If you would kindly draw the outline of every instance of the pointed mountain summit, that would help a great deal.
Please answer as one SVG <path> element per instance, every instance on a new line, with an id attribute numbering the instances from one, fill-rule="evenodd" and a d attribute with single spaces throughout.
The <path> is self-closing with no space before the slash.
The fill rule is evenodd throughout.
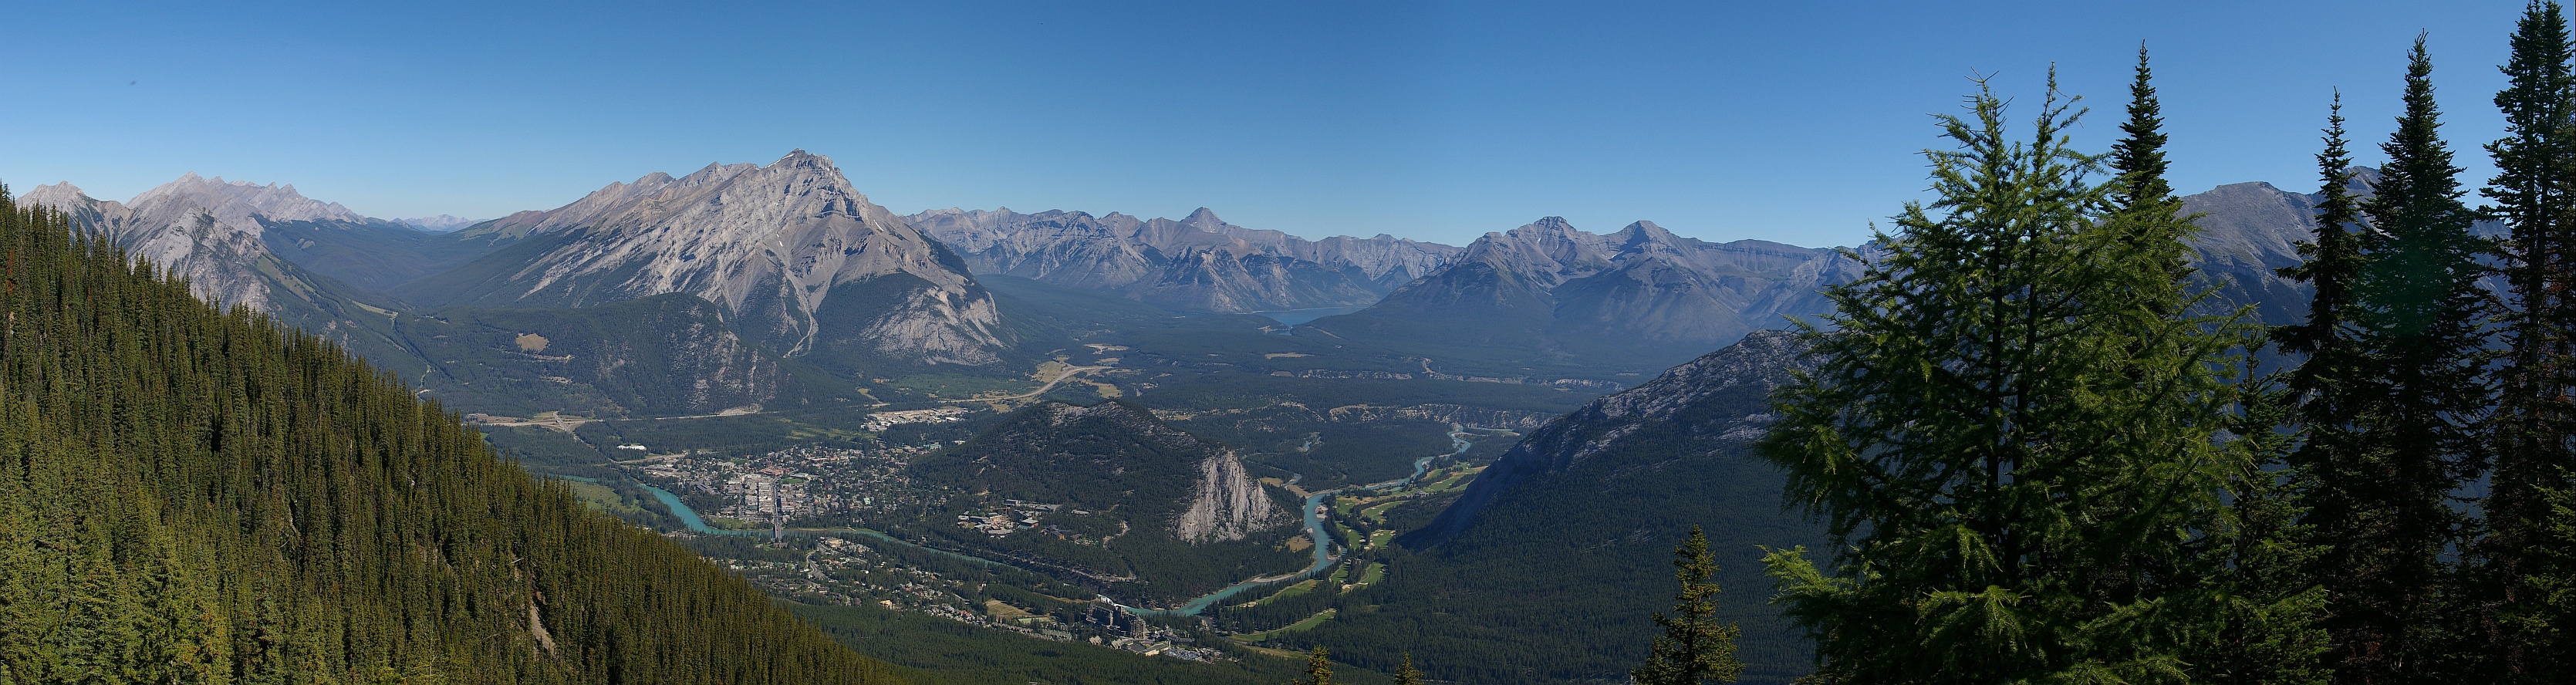
<path id="1" fill-rule="evenodd" d="M 511 245 L 453 271 L 406 285 L 397 292 L 414 301 L 504 307 L 576 307 L 677 293 L 692 295 L 724 307 L 737 330 L 785 354 L 847 353 L 853 365 L 869 359 L 976 365 L 995 364 L 1006 344 L 993 299 L 971 278 L 955 256 L 855 190 L 830 160 L 798 149 L 767 166 L 713 164 L 680 178 L 656 172 L 631 183 L 615 183 L 556 210 L 515 215 L 458 232 L 459 239 L 507 239 Z"/>

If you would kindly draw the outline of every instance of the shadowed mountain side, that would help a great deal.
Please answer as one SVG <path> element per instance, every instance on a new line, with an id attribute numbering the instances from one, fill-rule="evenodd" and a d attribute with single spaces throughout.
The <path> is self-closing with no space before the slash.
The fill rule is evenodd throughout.
<path id="1" fill-rule="evenodd" d="M 1494 463 L 1431 524 L 1399 540 L 1414 553 L 1395 557 L 1384 584 L 1345 604 L 1340 619 L 1316 628 L 1311 639 L 1356 664 L 1389 669 L 1409 649 L 1436 679 L 1485 683 L 1543 683 L 1617 680 L 1644 657 L 1654 627 L 1648 616 L 1667 607 L 1674 590 L 1670 554 L 1692 524 L 1705 527 L 1721 567 L 1720 619 L 1742 624 L 1746 683 L 1784 683 L 1808 667 L 1805 642 L 1765 601 L 1771 584 L 1758 561 L 1762 548 L 1821 544 L 1821 528 L 1782 510 L 1783 475 L 1749 450 L 1767 420 L 1768 392 L 1810 361 L 1793 334 L 1759 330 L 1735 345 L 1682 365 L 1639 387 L 1603 398 L 1533 431 Z M 1482 653 L 1479 659 L 1437 659 L 1451 653 Z"/>
<path id="2" fill-rule="evenodd" d="M 717 307 L 690 295 L 673 294 L 579 309 L 515 309 L 445 308 L 400 318 L 401 333 L 435 363 L 423 375 L 422 385 L 445 402 L 490 413 L 524 417 L 547 410 L 606 417 L 708 414 L 745 405 L 775 405 L 802 386 L 777 359 L 744 343 L 726 327 Z"/>
<path id="3" fill-rule="evenodd" d="M 351 222 L 321 219 L 296 221 L 263 221 L 262 241 L 272 254 L 302 267 L 368 291 L 384 292 L 408 281 L 454 269 L 491 251 L 491 244 L 456 240 L 451 233 L 434 233 L 403 225 L 381 221 Z"/>

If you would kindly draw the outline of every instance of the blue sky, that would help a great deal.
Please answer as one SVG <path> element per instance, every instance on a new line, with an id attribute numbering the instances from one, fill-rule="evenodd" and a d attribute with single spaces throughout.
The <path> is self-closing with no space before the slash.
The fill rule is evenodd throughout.
<path id="1" fill-rule="evenodd" d="M 2234 2 L 1821 3 L 987 2 L 925 3 L 336 3 L 323 5 L 46 3 L 14 7 L 0 55 L 14 87 L 0 114 L 0 179 L 17 189 L 67 179 L 103 198 L 120 200 L 186 172 L 295 185 L 307 195 L 387 218 L 447 213 L 479 218 L 562 205 L 606 183 L 718 162 L 768 162 L 797 147 L 832 157 L 863 193 L 899 213 L 941 207 L 1087 210 L 1176 217 L 1204 205 L 1236 224 L 1313 236 L 1385 233 L 1458 244 L 1550 214 L 1600 232 L 1643 218 L 1703 240 L 1758 238 L 1808 245 L 1852 244 L 1925 187 L 1920 149 L 1937 144 L 1929 113 L 1955 111 L 1973 73 L 1990 73 L 2003 93 L 2034 102 L 2049 64 L 2095 111 L 2078 144 L 2103 150 L 2113 139 L 2137 42 L 2154 49 L 2179 189 L 2258 180 L 2307 191 L 2328 95 L 2340 86 L 2367 164 L 2391 126 L 2408 41 L 2429 30 L 2449 136 L 2476 187 L 2490 172 L 2478 147 L 2501 131 L 2490 101 L 2518 2 Z"/>

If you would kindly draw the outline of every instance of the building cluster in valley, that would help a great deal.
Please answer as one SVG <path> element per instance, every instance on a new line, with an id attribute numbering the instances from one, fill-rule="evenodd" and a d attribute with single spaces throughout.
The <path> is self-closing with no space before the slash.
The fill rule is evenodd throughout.
<path id="1" fill-rule="evenodd" d="M 881 412 L 869 414 L 860 426 L 862 430 L 874 433 L 881 433 L 895 426 L 911 423 L 951 423 L 963 421 L 965 416 L 971 412 L 969 408 L 953 406 L 919 410 Z"/>
<path id="2" fill-rule="evenodd" d="M 887 513 L 943 504 L 947 494 L 938 489 L 917 486 L 905 470 L 912 460 L 932 449 L 926 446 L 900 446 L 876 449 L 800 446 L 753 456 L 729 458 L 682 454 L 627 467 L 640 479 L 676 491 L 721 497 L 719 505 L 703 507 L 703 515 L 763 524 L 836 525 L 859 523 Z"/>
<path id="3" fill-rule="evenodd" d="M 1040 528 L 1046 515 L 1063 509 L 1063 505 L 1010 499 L 1006 499 L 988 509 L 956 515 L 959 526 L 981 531 L 995 537 L 1002 537 L 1021 530 Z M 1045 532 L 1064 538 L 1076 537 L 1066 531 L 1050 527 Z M 1080 510 L 1070 510 L 1071 515 L 1088 516 L 1091 512 Z"/>
<path id="4" fill-rule="evenodd" d="M 1207 662 L 1230 660 L 1221 649 L 1201 645 L 1191 631 L 1159 627 L 1105 599 L 1039 613 L 984 595 L 990 581 L 957 578 L 905 564 L 864 543 L 829 535 L 800 541 L 792 539 L 781 548 L 791 552 L 806 544 L 801 560 L 727 560 L 725 565 L 771 594 L 812 603 L 877 606 L 885 609 L 921 613 L 990 629 L 1003 630 L 1061 642 L 1080 642 L 1152 656 Z"/>

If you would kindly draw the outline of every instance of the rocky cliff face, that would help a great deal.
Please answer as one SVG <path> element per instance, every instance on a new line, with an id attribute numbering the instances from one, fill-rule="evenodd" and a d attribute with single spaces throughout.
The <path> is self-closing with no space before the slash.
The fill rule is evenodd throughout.
<path id="1" fill-rule="evenodd" d="M 767 166 L 715 164 L 680 178 L 658 173 L 608 186 L 558 210 L 518 214 L 458 232 L 458 239 L 512 243 L 475 263 L 404 287 L 411 298 L 460 304 L 574 307 L 674 293 L 690 294 L 723 306 L 735 328 L 790 355 L 834 350 L 924 363 L 994 364 L 1005 344 L 998 308 L 952 255 L 853 189 L 828 159 L 798 150 Z"/>
<path id="2" fill-rule="evenodd" d="M 189 174 L 138 195 L 129 202 L 96 200 L 67 182 L 37 187 L 19 198 L 22 203 L 52 208 L 72 216 L 78 224 L 100 230 L 128 247 L 136 257 L 188 278 L 199 297 L 227 305 L 242 305 L 265 310 L 272 308 L 273 288 L 294 288 L 260 271 L 261 264 L 275 262 L 263 244 L 263 221 L 330 221 L 363 222 L 367 220 L 337 203 L 318 202 L 300 195 L 292 185 L 260 185 Z"/>
<path id="3" fill-rule="evenodd" d="M 33 188 L 19 198 L 20 204 L 50 208 L 70 215 L 77 225 L 100 232 L 123 245 L 135 258 L 151 263 L 163 273 L 187 278 L 196 296 L 219 305 L 248 307 L 273 316 L 282 322 L 339 343 L 387 368 L 409 369 L 417 362 L 391 331 L 388 309 L 368 302 L 382 299 L 347 286 L 283 258 L 271 250 L 272 228 L 292 223 L 298 230 L 339 232 L 383 229 L 408 232 L 412 230 L 364 218 L 338 204 L 306 199 L 292 185 L 259 185 L 189 174 L 123 202 L 94 199 L 67 182 Z"/>
<path id="4" fill-rule="evenodd" d="M 1284 518 L 1285 510 L 1274 502 L 1271 496 L 1250 477 L 1236 454 L 1228 449 L 1201 461 L 1190 504 L 1174 522 L 1175 536 L 1189 543 L 1241 540 L 1258 530 L 1274 527 Z"/>
<path id="5" fill-rule="evenodd" d="M 925 232 L 959 250 L 974 272 L 1017 276 L 1067 286 L 1114 293 L 1163 306 L 1195 311 L 1236 312 L 1358 306 L 1372 302 L 1397 286 L 1434 271 L 1458 253 L 1458 248 L 1390 237 L 1360 238 L 1341 236 L 1312 241 L 1276 231 L 1248 229 L 1226 223 L 1205 207 L 1180 220 L 1144 219 L 1117 213 L 1097 217 L 1083 212 L 1051 211 L 1025 214 L 1004 210 L 935 210 L 905 217 Z"/>

